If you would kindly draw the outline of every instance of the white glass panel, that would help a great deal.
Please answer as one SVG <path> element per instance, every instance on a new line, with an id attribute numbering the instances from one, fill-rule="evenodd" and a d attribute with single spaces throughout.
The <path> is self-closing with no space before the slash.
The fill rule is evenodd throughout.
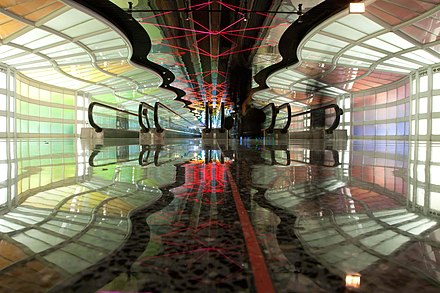
<path id="1" fill-rule="evenodd" d="M 6 121 L 7 123 L 7 118 L 4 116 L 0 116 L 0 132 L 5 132 L 7 131 L 7 127 L 5 126 L 7 126 Z M 0 180 L 0 184 L 1 182 L 3 180 Z"/>
<path id="2" fill-rule="evenodd" d="M 440 89 L 440 72 L 437 72 L 433 74 L 433 88 L 434 90 L 439 89 Z"/>
<path id="3" fill-rule="evenodd" d="M 434 64 L 440 62 L 440 59 L 429 53 L 423 50 L 417 50 L 412 52 L 403 54 L 402 56 L 404 56 L 408 58 L 413 59 L 417 61 L 422 62 L 426 64 Z"/>
<path id="4" fill-rule="evenodd" d="M 79 24 L 90 20 L 91 18 L 90 16 L 77 10 L 73 9 L 70 10 L 64 13 L 45 23 L 45 26 L 52 28 L 58 31 L 61 31 L 71 27 L 73 27 Z"/>
<path id="5" fill-rule="evenodd" d="M 59 43 L 63 41 L 65 41 L 65 39 L 55 35 L 51 35 L 33 42 L 27 44 L 27 47 L 33 49 L 40 48 L 46 46 L 48 46 L 52 44 Z"/>
<path id="6" fill-rule="evenodd" d="M 426 135 L 427 133 L 427 119 L 423 119 L 419 120 L 419 130 L 418 128 L 419 133 L 417 134 L 422 135 Z"/>
<path id="7" fill-rule="evenodd" d="M 121 39 L 117 39 L 99 43 L 96 43 L 88 46 L 89 48 L 93 50 L 97 50 L 106 48 L 110 48 L 119 46 L 126 45 L 126 44 L 122 38 Z"/>
<path id="8" fill-rule="evenodd" d="M 386 54 L 381 53 L 377 51 L 376 51 L 360 46 L 357 45 L 352 48 L 344 53 L 346 55 L 372 60 L 378 60 L 386 56 Z"/>
<path id="9" fill-rule="evenodd" d="M 394 65 L 400 67 L 406 67 L 412 69 L 416 69 L 423 66 L 421 66 L 421 65 L 404 60 L 396 57 L 394 57 L 384 61 L 384 63 Z"/>
<path id="10" fill-rule="evenodd" d="M 428 76 L 426 75 L 421 77 L 420 76 L 419 84 L 420 88 L 419 92 L 424 92 L 428 91 Z"/>
<path id="11" fill-rule="evenodd" d="M 332 46 L 329 44 L 324 44 L 312 41 L 308 41 L 304 47 L 312 49 L 315 49 L 330 52 L 336 53 L 340 51 L 341 49 L 341 48 L 333 46 Z"/>
<path id="12" fill-rule="evenodd" d="M 316 34 L 309 40 L 312 41 L 317 42 L 323 44 L 324 46 L 328 44 L 331 44 L 332 46 L 342 48 L 350 44 L 349 43 L 344 41 L 343 41 L 324 35 L 320 34 Z"/>
<path id="13" fill-rule="evenodd" d="M 82 43 L 88 46 L 89 46 L 92 44 L 109 41 L 113 40 L 117 40 L 121 39 L 121 36 L 120 36 L 116 33 L 112 31 L 109 31 L 109 32 L 98 34 L 100 35 L 95 35 L 91 37 L 85 38 L 80 40 L 81 42 Z"/>
<path id="14" fill-rule="evenodd" d="M 337 22 L 334 22 L 322 30 L 324 31 L 338 36 L 342 36 L 345 38 L 352 40 L 358 40 L 363 37 L 367 35 L 366 34 L 342 24 Z"/>
<path id="15" fill-rule="evenodd" d="M 402 49 L 407 49 L 415 47 L 416 46 L 403 38 L 394 33 L 390 32 L 388 33 L 386 33 L 378 37 L 380 39 L 384 41 L 389 43 L 394 44 Z"/>
<path id="16" fill-rule="evenodd" d="M 415 120 L 412 120 L 411 123 L 411 135 L 415 135 L 416 125 Z"/>
<path id="17" fill-rule="evenodd" d="M 398 52 L 401 50 L 400 48 L 389 43 L 381 40 L 377 38 L 373 38 L 366 41 L 365 40 L 365 44 L 375 47 L 379 49 L 394 53 Z"/>
<path id="18" fill-rule="evenodd" d="M 6 83 L 7 81 L 6 74 L 5 72 L 1 72 L 0 70 L 0 89 L 6 89 Z"/>
<path id="19" fill-rule="evenodd" d="M 440 166 L 432 165 L 430 167 L 430 171 L 431 175 L 430 178 L 431 182 L 430 182 L 431 184 L 440 185 L 440 176 L 437 175 L 440 174 Z"/>
<path id="20" fill-rule="evenodd" d="M 433 118 L 432 121 L 432 131 L 431 131 L 433 135 L 440 135 L 440 118 Z"/>
<path id="21" fill-rule="evenodd" d="M 440 211 L 440 193 L 436 192 L 431 192 L 430 195 L 430 209 L 438 211 Z"/>
<path id="22" fill-rule="evenodd" d="M 107 29 L 106 25 L 96 20 L 92 19 L 93 20 L 90 20 L 65 30 L 62 32 L 64 33 L 71 37 L 77 37 L 87 35 L 87 34 Z"/>
<path id="23" fill-rule="evenodd" d="M 7 188 L 0 188 L 0 205 L 2 205 L 6 203 L 7 201 Z"/>
<path id="24" fill-rule="evenodd" d="M 337 21 L 339 22 L 355 29 L 363 32 L 366 34 L 371 34 L 379 31 L 385 28 L 381 26 L 375 22 L 369 19 L 362 15 L 358 14 L 350 14 Z"/>
<path id="25" fill-rule="evenodd" d="M 440 96 L 433 96 L 432 101 L 432 112 L 440 112 Z"/>
<path id="26" fill-rule="evenodd" d="M 338 64 L 350 65 L 350 66 L 367 68 L 371 66 L 372 63 L 363 61 L 358 59 L 352 59 L 344 57 L 342 57 L 337 60 Z"/>
<path id="27" fill-rule="evenodd" d="M 428 111 L 428 98 L 424 97 L 426 98 L 420 98 L 419 101 L 419 107 L 418 111 L 420 114 L 427 113 Z"/>
<path id="28" fill-rule="evenodd" d="M 25 45 L 31 42 L 38 40 L 47 36 L 51 34 L 50 33 L 40 29 L 36 28 L 16 38 L 12 41 L 14 44 Z"/>
<path id="29" fill-rule="evenodd" d="M 44 50 L 40 51 L 42 53 L 52 58 L 53 58 L 75 54 L 82 53 L 86 54 L 86 52 L 84 49 L 73 43 L 68 43 Z"/>
<path id="30" fill-rule="evenodd" d="M 426 149 L 427 151 L 426 145 L 420 145 L 418 149 L 418 161 L 424 161 L 422 162 L 426 161 Z"/>
<path id="31" fill-rule="evenodd" d="M 394 72 L 403 73 L 410 73 L 411 71 L 412 70 L 400 68 L 394 67 L 383 65 L 378 65 L 376 68 L 381 70 Z"/>

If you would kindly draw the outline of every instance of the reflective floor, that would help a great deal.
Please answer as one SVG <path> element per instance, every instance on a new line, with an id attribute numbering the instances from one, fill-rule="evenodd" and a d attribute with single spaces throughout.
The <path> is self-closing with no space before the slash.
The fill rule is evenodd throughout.
<path id="1" fill-rule="evenodd" d="M 163 145 L 140 145 L 136 142 L 108 140 L 99 145 L 85 140 L 0 140 L 0 292 L 337 292 L 440 292 L 440 143 L 410 143 L 402 141 L 291 141 L 288 146 L 271 141 L 247 140 L 203 142 L 195 139 L 168 141 Z"/>

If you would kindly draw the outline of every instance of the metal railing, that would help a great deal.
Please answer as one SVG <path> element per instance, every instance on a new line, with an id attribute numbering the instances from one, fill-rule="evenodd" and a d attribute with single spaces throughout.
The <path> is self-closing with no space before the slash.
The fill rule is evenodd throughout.
<path id="1" fill-rule="evenodd" d="M 90 125 L 94 128 L 96 132 L 102 132 L 102 130 L 106 128 L 113 129 L 125 129 L 129 130 L 130 125 L 129 120 L 124 117 L 127 121 L 126 125 L 118 125 L 118 113 L 122 113 L 128 116 L 136 117 L 140 120 L 142 118 L 138 118 L 138 114 L 111 106 L 98 102 L 91 102 L 88 108 L 88 117 Z M 109 124 L 113 124 L 114 123 L 113 127 L 108 127 L 100 126 L 95 120 L 94 115 L 101 115 L 102 118 L 108 120 Z M 95 107 L 99 107 L 115 111 L 116 115 L 114 117 L 103 113 L 94 113 Z M 105 123 L 105 120 L 101 121 Z"/>
<path id="2" fill-rule="evenodd" d="M 196 134 L 200 134 L 194 130 L 193 132 L 188 126 L 194 124 L 194 121 L 190 121 L 185 118 L 175 111 L 160 102 L 156 102 L 154 108 L 154 122 L 157 133 L 162 133 L 165 129 Z M 163 109 L 173 115 L 168 117 L 168 122 L 165 122 L 163 118 L 160 117 L 159 112 L 160 109 Z M 181 125 L 178 121 L 180 120 L 185 121 L 187 125 Z M 173 120 L 171 124 L 171 116 Z"/>
<path id="3" fill-rule="evenodd" d="M 276 121 L 276 117 L 278 112 L 278 110 L 274 103 L 269 103 L 271 104 L 268 104 L 262 108 L 261 109 L 265 114 L 266 115 L 266 119 L 264 123 L 263 124 L 263 128 L 260 130 L 268 133 L 272 133 L 274 129 Z M 267 117 L 271 117 L 270 118 L 268 121 Z M 267 113 L 271 112 L 270 113 L 270 114 Z"/>
<path id="4" fill-rule="evenodd" d="M 148 110 L 153 111 L 153 118 L 154 116 L 154 107 L 146 103 L 142 102 L 139 103 L 138 112 L 138 120 L 141 130 L 142 133 L 147 133 L 150 131 L 151 127 L 149 118 L 151 117 L 148 114 Z M 146 126 L 144 122 L 144 121 L 144 117 L 147 124 Z"/>
<path id="5" fill-rule="evenodd" d="M 343 115 L 343 110 L 336 104 L 330 104 L 332 105 L 327 105 L 322 107 L 316 108 L 306 111 L 299 113 L 295 113 L 291 115 L 290 114 L 290 118 L 305 116 L 310 114 L 312 120 L 312 116 L 315 115 L 320 114 L 324 115 L 324 117 L 320 117 L 325 121 L 325 127 L 329 126 L 328 127 L 325 131 L 327 134 L 331 134 L 338 126 L 340 122 L 340 116 Z M 328 110 L 329 109 L 334 109 L 334 113 L 331 115 L 327 115 L 326 110 Z M 316 128 L 312 125 L 310 125 L 310 130 Z M 328 120 L 332 120 L 331 123 L 327 123 Z M 301 129 L 299 130 L 303 130 L 305 129 Z M 331 118 L 334 117 L 334 119 Z"/>
<path id="6" fill-rule="evenodd" d="M 275 129 L 279 129 L 281 133 L 287 133 L 291 123 L 291 107 L 289 103 L 285 103 L 277 107 L 277 113 L 275 125 Z M 283 114 L 285 110 L 285 114 L 283 116 Z"/>

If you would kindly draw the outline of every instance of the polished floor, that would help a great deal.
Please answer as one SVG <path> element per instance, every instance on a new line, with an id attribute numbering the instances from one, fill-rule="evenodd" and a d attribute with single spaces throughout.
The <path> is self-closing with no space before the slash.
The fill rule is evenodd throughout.
<path id="1" fill-rule="evenodd" d="M 0 140 L 0 292 L 292 292 L 440 292 L 440 143 L 377 140 L 379 141 L 291 141 L 287 144 L 253 139 L 205 142 L 194 139 L 164 141 L 164 145 L 140 145 L 135 141 L 106 140 L 101 144 L 80 140 Z"/>

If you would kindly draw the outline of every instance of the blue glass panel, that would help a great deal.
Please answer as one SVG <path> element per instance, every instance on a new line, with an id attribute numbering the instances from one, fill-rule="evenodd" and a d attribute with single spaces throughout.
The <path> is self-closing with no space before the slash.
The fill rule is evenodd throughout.
<path id="1" fill-rule="evenodd" d="M 398 122 L 397 125 L 397 135 L 405 135 L 405 122 Z"/>
<path id="2" fill-rule="evenodd" d="M 396 135 L 396 123 L 390 123 L 388 124 L 387 125 L 387 135 Z"/>
<path id="3" fill-rule="evenodd" d="M 376 129 L 375 125 L 365 125 L 364 131 L 364 135 L 373 136 L 376 134 Z"/>
<path id="4" fill-rule="evenodd" d="M 376 127 L 376 135 L 381 136 L 386 136 L 386 130 L 387 132 L 386 125 L 387 124 L 377 124 Z"/>
<path id="5" fill-rule="evenodd" d="M 356 136 L 362 136 L 363 134 L 363 126 L 353 126 L 353 135 Z"/>

